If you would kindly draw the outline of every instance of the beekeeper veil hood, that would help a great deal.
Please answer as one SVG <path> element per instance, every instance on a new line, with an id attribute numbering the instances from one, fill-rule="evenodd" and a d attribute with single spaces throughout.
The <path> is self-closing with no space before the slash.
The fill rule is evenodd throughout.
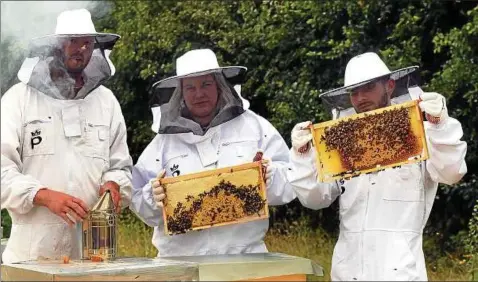
<path id="1" fill-rule="evenodd" d="M 217 126 L 234 118 L 242 114 L 249 106 L 249 102 L 240 96 L 240 86 L 245 80 L 246 67 L 236 66 L 220 67 L 213 51 L 208 49 L 191 50 L 176 60 L 176 69 L 177 75 L 161 80 L 153 85 L 153 97 L 152 101 L 153 121 L 153 131 L 162 134 L 192 133 L 195 135 L 204 135 L 208 129 Z M 207 127 L 203 127 L 192 119 L 184 101 L 181 84 L 181 79 L 192 77 L 203 76 L 208 74 L 212 75 L 216 83 L 218 92 L 218 98 L 214 117 Z"/>
<path id="2" fill-rule="evenodd" d="M 29 55 L 24 61 L 18 73 L 18 77 L 21 81 L 34 88 L 56 99 L 82 99 L 112 76 L 116 72 L 114 66 L 109 58 L 110 53 L 120 36 L 115 34 L 103 33 L 96 32 L 90 13 L 85 9 L 65 11 L 58 16 L 55 34 L 45 36 L 32 39 L 29 46 Z M 74 91 L 75 81 L 68 72 L 64 62 L 65 54 L 63 47 L 66 42 L 72 42 L 89 36 L 94 42 L 92 55 L 86 67 L 82 70 L 83 86 L 77 93 Z"/>
<path id="3" fill-rule="evenodd" d="M 416 98 L 414 94 L 417 88 L 421 91 L 417 85 L 418 75 L 416 71 L 419 67 L 415 66 L 399 69 L 391 72 L 386 65 L 375 52 L 369 52 L 354 57 L 349 61 L 346 67 L 344 81 L 344 86 L 324 93 L 319 96 L 322 100 L 327 109 L 331 112 L 333 119 L 355 114 L 356 112 L 351 102 L 350 94 L 353 89 L 360 87 L 378 79 L 391 79 L 395 80 L 395 88 L 391 97 L 391 104 L 399 104 Z"/>

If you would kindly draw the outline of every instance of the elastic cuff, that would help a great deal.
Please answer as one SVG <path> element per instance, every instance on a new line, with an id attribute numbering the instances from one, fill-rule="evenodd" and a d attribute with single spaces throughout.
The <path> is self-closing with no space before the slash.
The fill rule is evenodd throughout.
<path id="1" fill-rule="evenodd" d="M 152 210 L 159 210 L 154 199 L 153 194 L 151 182 L 153 180 L 151 180 L 143 187 L 142 191 L 142 195 L 146 204 L 152 208 Z"/>
<path id="2" fill-rule="evenodd" d="M 45 186 L 38 184 L 30 190 L 29 194 L 27 199 L 29 204 L 33 205 L 33 201 L 35 197 L 39 190 L 46 189 L 48 189 Z"/>
<path id="3" fill-rule="evenodd" d="M 444 117 L 446 118 L 442 118 L 439 123 L 433 123 L 429 121 L 428 122 L 430 125 L 430 129 L 437 130 L 444 130 L 442 129 L 446 128 L 447 118 L 449 117 Z"/>
<path id="4" fill-rule="evenodd" d="M 109 171 L 105 173 L 104 173 L 102 178 L 101 181 L 101 185 L 109 181 L 115 182 L 117 184 L 121 187 L 127 185 L 128 179 L 127 181 L 127 177 L 125 177 L 124 172 L 120 171 Z"/>
<path id="5" fill-rule="evenodd" d="M 312 147 L 305 153 L 300 153 L 296 150 L 293 147 L 291 150 L 291 157 L 293 160 L 308 161 L 312 163 L 316 162 L 315 161 L 315 151 L 314 147 Z"/>

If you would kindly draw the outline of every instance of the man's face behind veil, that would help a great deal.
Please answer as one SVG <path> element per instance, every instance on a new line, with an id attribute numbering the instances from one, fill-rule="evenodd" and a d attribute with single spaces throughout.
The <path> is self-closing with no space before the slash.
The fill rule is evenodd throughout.
<path id="1" fill-rule="evenodd" d="M 351 102 L 355 109 L 357 113 L 360 113 L 378 109 L 390 105 L 391 94 L 393 93 L 395 86 L 395 81 L 391 79 L 378 79 L 367 84 L 354 89 L 350 90 L 350 96 Z"/>
<path id="2" fill-rule="evenodd" d="M 73 73 L 81 73 L 85 68 L 88 64 L 91 58 L 94 49 L 95 39 L 94 37 L 73 37 L 63 41 L 62 45 L 63 55 L 63 61 L 66 68 L 68 72 Z"/>

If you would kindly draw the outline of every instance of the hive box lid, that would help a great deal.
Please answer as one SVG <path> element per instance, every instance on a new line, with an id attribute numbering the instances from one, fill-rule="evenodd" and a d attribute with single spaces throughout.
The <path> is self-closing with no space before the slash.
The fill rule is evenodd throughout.
<path id="1" fill-rule="evenodd" d="M 197 263 L 199 266 L 199 277 L 200 281 L 226 281 L 251 279 L 264 277 L 283 276 L 294 274 L 302 274 L 319 276 L 323 276 L 323 268 L 314 262 L 308 259 L 279 253 L 256 253 L 252 254 L 243 254 L 225 255 L 203 256 L 177 257 L 169 257 L 166 259 L 173 260 Z"/>
<path id="2" fill-rule="evenodd" d="M 13 264 L 5 264 L 1 266 L 1 274 L 2 280 L 11 281 L 134 281 L 139 281 L 182 280 L 197 281 L 199 278 L 197 264 L 189 262 L 168 260 L 157 258 L 153 259 L 149 258 L 122 258 L 107 262 L 97 263 L 89 261 L 77 261 L 73 260 L 66 264 L 61 261 L 31 261 Z"/>

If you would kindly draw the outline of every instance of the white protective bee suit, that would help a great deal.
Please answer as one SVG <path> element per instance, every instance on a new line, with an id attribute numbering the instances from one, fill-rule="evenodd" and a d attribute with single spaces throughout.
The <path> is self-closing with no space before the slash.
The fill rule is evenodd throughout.
<path id="1" fill-rule="evenodd" d="M 114 73 L 114 67 L 101 49 L 97 48 L 93 52 L 90 62 L 84 70 L 85 85 L 74 99 L 66 99 L 64 91 L 60 92 L 52 83 L 49 73 L 49 64 L 53 57 L 40 55 L 25 60 L 18 74 L 20 81 L 6 92 L 1 100 L 1 207 L 7 209 L 12 219 L 12 227 L 10 237 L 2 258 L 4 263 L 12 263 L 29 260 L 43 259 L 59 259 L 63 256 L 69 256 L 73 259 L 80 259 L 78 241 L 74 240 L 75 228 L 70 227 L 62 218 L 54 214 L 46 207 L 33 205 L 33 200 L 40 187 L 62 192 L 81 199 L 91 208 L 99 198 L 99 186 L 108 181 L 115 181 L 120 187 L 123 207 L 128 206 L 131 198 L 131 176 L 132 162 L 126 142 L 126 127 L 119 103 L 111 91 L 100 84 Z M 78 11 L 68 11 L 62 16 L 70 19 L 78 17 Z M 85 10 L 80 10 L 80 16 L 89 13 Z M 103 43 L 115 44 L 116 37 L 112 41 Z M 107 35 L 96 40 L 108 39 Z"/>
<path id="2" fill-rule="evenodd" d="M 133 170 L 133 194 L 131 208 L 148 225 L 154 227 L 152 242 L 159 251 L 159 256 L 182 256 L 268 252 L 263 240 L 269 225 L 269 219 L 258 220 L 245 223 L 223 226 L 171 236 L 165 235 L 162 213 L 154 201 L 150 182 L 162 169 L 166 169 L 166 177 L 178 176 L 202 171 L 251 162 L 258 150 L 262 150 L 266 159 L 270 159 L 273 172 L 272 180 L 267 186 L 267 196 L 269 205 L 285 204 L 296 198 L 287 181 L 286 174 L 289 157 L 288 147 L 278 132 L 268 121 L 247 109 L 248 103 L 231 87 L 227 93 L 230 97 L 224 98 L 224 92 L 220 97 L 229 101 L 216 116 L 225 116 L 226 109 L 233 109 L 233 117 L 210 128 L 203 134 L 193 134 L 192 130 L 182 133 L 164 133 L 163 124 L 167 123 L 164 110 L 171 109 L 167 106 L 153 108 L 153 131 L 159 132 L 140 156 Z M 189 130 L 180 126 L 190 121 L 176 121 L 170 129 L 182 132 Z M 203 58 L 207 57 L 209 52 L 201 50 L 195 54 Z M 227 78 L 228 70 L 222 69 Z M 178 61 L 178 69 L 181 64 L 181 57 Z M 178 97 L 173 96 L 169 104 Z M 191 50 L 190 56 L 196 52 Z"/>
<path id="3" fill-rule="evenodd" d="M 340 234 L 333 252 L 331 278 L 335 281 L 373 280 L 390 281 L 422 281 L 427 280 L 426 266 L 422 246 L 422 237 L 424 228 L 430 214 L 437 191 L 438 183 L 453 184 L 459 181 L 467 171 L 465 160 L 467 144 L 461 140 L 463 133 L 460 122 L 446 115 L 446 106 L 441 124 L 432 124 L 428 121 L 424 122 L 425 131 L 429 152 L 429 159 L 423 162 L 363 175 L 348 180 L 329 183 L 319 183 L 317 179 L 318 174 L 315 159 L 315 149 L 310 149 L 306 154 L 301 154 L 295 149 L 291 149 L 291 171 L 289 171 L 289 179 L 301 203 L 306 207 L 313 209 L 327 208 L 339 197 L 340 215 Z"/>

